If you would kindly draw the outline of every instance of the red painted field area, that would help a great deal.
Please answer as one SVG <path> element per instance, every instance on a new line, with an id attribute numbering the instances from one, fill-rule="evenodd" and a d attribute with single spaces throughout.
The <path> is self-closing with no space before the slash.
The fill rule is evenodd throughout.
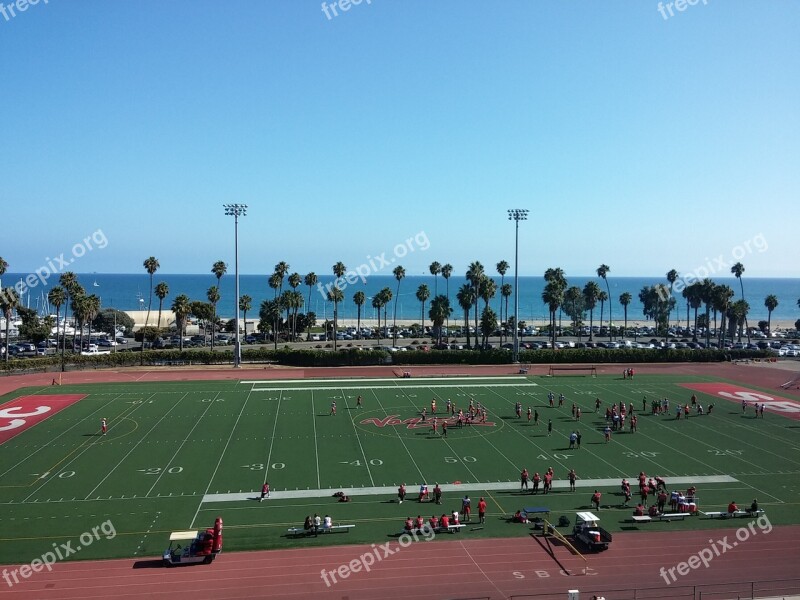
<path id="1" fill-rule="evenodd" d="M 29 428 L 44 420 L 85 397 L 85 394 L 64 394 L 66 395 L 28 396 L 20 397 L 8 402 L 0 407 L 0 444 L 4 443 Z"/>
<path id="2" fill-rule="evenodd" d="M 740 405 L 745 401 L 750 408 L 754 404 L 766 404 L 766 411 L 778 413 L 795 420 L 800 420 L 800 402 L 769 393 L 757 391 L 736 385 L 712 382 L 714 383 L 699 383 L 681 384 L 681 386 L 719 398 L 734 402 Z"/>

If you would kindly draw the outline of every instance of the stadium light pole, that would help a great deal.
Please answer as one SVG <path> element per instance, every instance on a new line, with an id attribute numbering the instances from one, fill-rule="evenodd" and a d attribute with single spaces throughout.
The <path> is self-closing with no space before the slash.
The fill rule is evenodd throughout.
<path id="1" fill-rule="evenodd" d="M 241 368 L 241 348 L 239 326 L 239 314 L 240 310 L 239 306 L 240 300 L 239 274 L 238 251 L 238 220 L 240 216 L 246 216 L 247 204 L 227 204 L 222 206 L 224 207 L 226 216 L 234 216 L 235 224 L 235 332 L 234 355 L 234 368 Z"/>
<path id="2" fill-rule="evenodd" d="M 514 290 L 515 299 L 514 306 L 514 314 L 515 318 L 514 325 L 513 352 L 512 359 L 514 363 L 518 363 L 519 345 L 518 333 L 519 329 L 518 320 L 519 313 L 518 309 L 519 305 L 518 266 L 519 234 L 519 222 L 526 220 L 529 212 L 527 209 L 508 209 L 508 219 L 515 221 L 515 259 Z"/>

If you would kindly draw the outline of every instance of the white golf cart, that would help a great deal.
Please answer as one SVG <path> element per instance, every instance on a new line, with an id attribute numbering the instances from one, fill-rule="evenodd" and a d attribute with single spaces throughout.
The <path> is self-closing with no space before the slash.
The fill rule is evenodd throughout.
<path id="1" fill-rule="evenodd" d="M 201 563 L 209 565 L 222 550 L 222 519 L 218 517 L 215 522 L 214 528 L 201 531 L 194 530 L 173 532 L 170 535 L 170 545 L 164 552 L 162 556 L 163 564 L 168 567 L 177 565 Z"/>

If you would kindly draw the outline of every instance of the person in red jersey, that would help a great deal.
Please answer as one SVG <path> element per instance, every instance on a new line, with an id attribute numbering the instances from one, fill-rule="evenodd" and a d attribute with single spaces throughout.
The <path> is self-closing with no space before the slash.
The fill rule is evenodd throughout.
<path id="1" fill-rule="evenodd" d="M 398 489 L 398 493 L 399 505 L 400 503 L 401 505 L 405 498 L 406 494 L 406 488 L 404 483 L 402 483 Z"/>
<path id="2" fill-rule="evenodd" d="M 107 419 L 102 417 L 101 422 L 101 429 L 102 435 L 106 435 L 107 431 Z"/>
<path id="3" fill-rule="evenodd" d="M 481 524 L 485 523 L 485 516 L 487 503 L 485 501 L 483 497 L 481 497 L 478 504 L 479 521 Z"/>
<path id="4" fill-rule="evenodd" d="M 262 487 L 261 494 L 259 501 L 261 502 L 265 498 L 269 498 L 270 494 L 270 490 L 268 482 L 264 482 L 264 483 Z"/>

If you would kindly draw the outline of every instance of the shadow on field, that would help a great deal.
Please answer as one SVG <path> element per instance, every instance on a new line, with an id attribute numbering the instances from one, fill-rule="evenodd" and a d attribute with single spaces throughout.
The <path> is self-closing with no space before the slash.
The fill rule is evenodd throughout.
<path id="1" fill-rule="evenodd" d="M 133 569 L 165 568 L 161 559 L 151 559 L 149 560 L 143 560 L 135 561 L 132 566 Z"/>

